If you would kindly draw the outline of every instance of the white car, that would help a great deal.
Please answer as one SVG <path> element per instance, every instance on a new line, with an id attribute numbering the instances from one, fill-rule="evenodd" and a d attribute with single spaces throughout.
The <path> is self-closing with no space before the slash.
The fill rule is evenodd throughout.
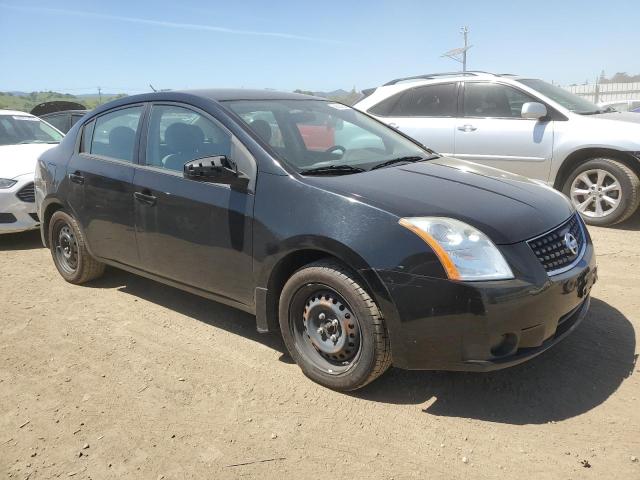
<path id="1" fill-rule="evenodd" d="M 587 223 L 594 225 L 611 225 L 625 220 L 637 210 L 640 200 L 640 115 L 626 112 L 611 112 L 561 88 L 537 79 L 477 72 L 424 75 L 394 80 L 378 88 L 363 91 L 367 96 L 358 102 L 355 107 L 396 128 L 437 152 L 480 163 L 542 181 L 568 195 Z"/>
<path id="2" fill-rule="evenodd" d="M 30 114 L 18 111 L 6 110 L 0 110 L 0 234 L 24 231 L 36 228 L 40 225 L 36 212 L 34 193 L 34 175 L 36 163 L 40 154 L 58 144 L 63 139 L 63 134 L 49 124 Z"/>

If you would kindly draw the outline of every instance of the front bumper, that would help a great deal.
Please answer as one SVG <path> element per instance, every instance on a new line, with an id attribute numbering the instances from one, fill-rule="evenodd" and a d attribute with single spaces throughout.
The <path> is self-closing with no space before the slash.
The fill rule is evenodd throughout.
<path id="1" fill-rule="evenodd" d="M 33 174 L 29 175 L 23 175 L 14 179 L 18 182 L 10 188 L 6 189 L 0 189 L 0 233 L 11 233 L 31 230 L 39 227 L 39 223 L 37 219 L 35 202 L 26 202 L 20 199 L 17 194 L 34 181 Z"/>
<path id="2" fill-rule="evenodd" d="M 557 343 L 573 331 L 586 315 L 590 304 L 589 293 L 597 278 L 597 269 L 592 245 L 589 241 L 582 259 L 569 271 L 550 277 L 540 268 L 530 273 L 522 273 L 513 280 L 484 282 L 458 282 L 391 271 L 376 271 L 386 286 L 395 309 L 393 318 L 389 323 L 394 365 L 400 368 L 412 369 L 480 371 L 496 370 L 521 363 L 538 355 Z"/>

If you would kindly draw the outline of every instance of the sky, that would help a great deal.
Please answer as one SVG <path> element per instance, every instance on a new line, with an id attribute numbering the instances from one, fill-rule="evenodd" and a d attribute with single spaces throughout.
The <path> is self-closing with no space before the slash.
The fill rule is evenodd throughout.
<path id="1" fill-rule="evenodd" d="M 640 0 L 610 0 L 605 3 L 591 0 L 539 0 L 535 1 L 469 0 L 444 1 L 394 0 L 200 1 L 92 0 L 0 0 L 0 91 L 28 91 L 51 90 L 74 94 L 95 93 L 100 86 L 103 93 L 135 93 L 149 91 L 150 87 L 175 89 L 215 87 L 327 90 L 375 87 L 393 78 L 424 73 L 460 70 L 460 64 L 440 55 L 462 45 L 461 25 L 469 26 L 471 48 L 468 54 L 468 68 L 503 73 L 516 73 L 565 84 L 594 81 L 603 69 L 608 76 L 617 72 L 640 73 Z"/>

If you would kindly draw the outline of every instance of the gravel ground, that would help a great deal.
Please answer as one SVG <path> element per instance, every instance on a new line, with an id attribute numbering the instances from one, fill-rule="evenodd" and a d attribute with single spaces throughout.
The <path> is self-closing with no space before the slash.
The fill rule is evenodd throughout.
<path id="1" fill-rule="evenodd" d="M 526 364 L 490 374 L 390 371 L 365 389 L 350 395 L 332 392 L 307 380 L 290 360 L 278 336 L 257 334 L 253 317 L 222 305 L 110 268 L 102 279 L 83 287 L 65 283 L 54 268 L 49 252 L 40 246 L 38 232 L 0 236 L 0 477 L 15 479 L 64 478 L 284 478 L 501 478 L 526 475 L 538 479 L 640 479 L 640 369 L 636 334 L 640 329 L 640 217 L 614 229 L 591 229 L 599 259 L 600 280 L 594 288 L 591 312 L 576 332 L 552 350 Z"/>

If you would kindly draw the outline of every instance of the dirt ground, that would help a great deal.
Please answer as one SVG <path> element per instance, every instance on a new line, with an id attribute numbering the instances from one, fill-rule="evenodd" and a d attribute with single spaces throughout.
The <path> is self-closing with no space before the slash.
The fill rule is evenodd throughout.
<path id="1" fill-rule="evenodd" d="M 575 333 L 548 352 L 526 364 L 490 374 L 390 371 L 365 389 L 350 395 L 333 392 L 308 381 L 285 353 L 278 336 L 257 334 L 253 317 L 221 305 L 115 269 L 88 286 L 73 286 L 62 281 L 36 232 L 0 236 L 0 477 L 14 479 L 67 478 L 203 478 L 322 479 L 497 478 L 520 477 L 542 479 L 640 479 L 640 367 L 635 333 L 640 332 L 640 217 L 613 229 L 590 228 L 598 253 L 600 281 L 594 288 L 591 312 Z"/>

